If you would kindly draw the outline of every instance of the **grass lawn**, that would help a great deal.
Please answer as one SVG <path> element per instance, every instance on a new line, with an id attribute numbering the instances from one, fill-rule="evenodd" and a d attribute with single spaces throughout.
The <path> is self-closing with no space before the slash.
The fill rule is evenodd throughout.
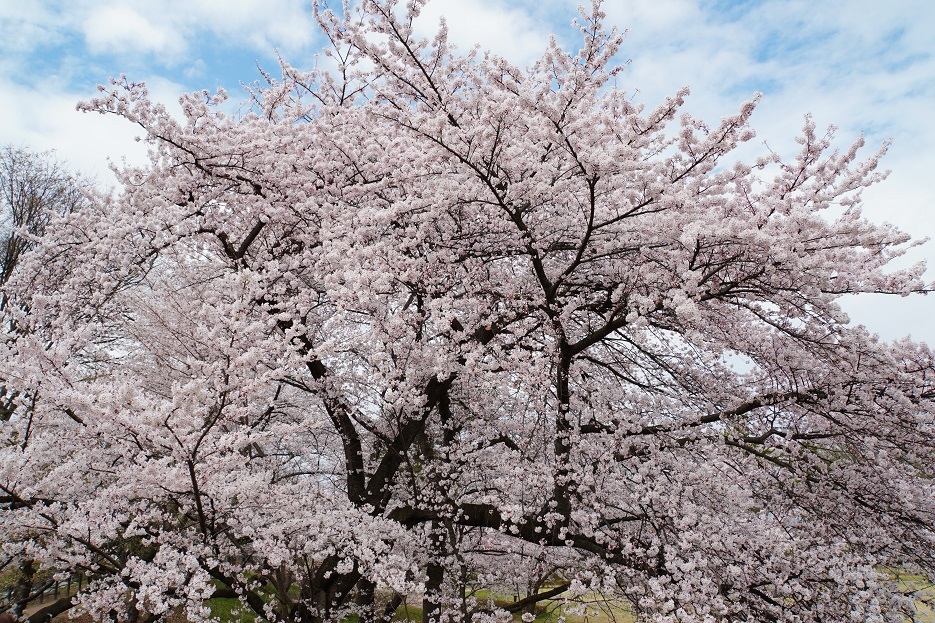
<path id="1" fill-rule="evenodd" d="M 212 616 L 217 618 L 221 621 L 229 623 L 255 623 L 256 618 L 254 614 L 250 609 L 245 607 L 236 598 L 214 598 L 206 601 L 205 604 L 210 608 Z"/>
<path id="2" fill-rule="evenodd" d="M 935 587 L 923 576 L 897 572 L 892 572 L 896 579 L 898 579 L 901 589 L 907 592 L 911 591 L 916 603 L 916 612 L 914 620 L 915 623 L 935 623 L 935 611 L 932 606 L 935 602 Z"/>
<path id="3" fill-rule="evenodd" d="M 534 623 L 557 623 L 562 615 L 567 623 L 633 623 L 636 617 L 625 607 L 618 603 L 613 603 L 595 594 L 587 596 L 584 604 L 566 605 L 561 599 L 543 600 L 536 605 L 536 617 Z M 399 622 L 410 621 L 421 622 L 422 608 L 405 602 L 398 608 L 393 620 Z M 489 591 L 480 591 L 474 595 L 481 604 L 489 598 Z M 495 597 L 494 604 L 505 608 L 511 601 Z M 513 614 L 513 620 L 520 623 L 522 612 Z"/>

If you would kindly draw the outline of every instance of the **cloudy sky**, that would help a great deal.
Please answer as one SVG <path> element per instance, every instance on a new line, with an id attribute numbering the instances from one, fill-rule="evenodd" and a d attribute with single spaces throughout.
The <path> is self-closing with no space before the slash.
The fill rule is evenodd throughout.
<path id="1" fill-rule="evenodd" d="M 871 146 L 893 139 L 883 166 L 893 171 L 887 181 L 865 193 L 866 214 L 875 221 L 890 221 L 919 238 L 935 236 L 935 1 L 917 0 L 605 0 L 608 21 L 629 32 L 619 59 L 628 65 L 619 85 L 650 107 L 685 84 L 692 87 L 686 110 L 712 122 L 733 111 L 756 90 L 765 96 L 753 120 L 759 136 L 746 148 L 752 155 L 768 149 L 790 155 L 805 113 L 812 112 L 819 127 L 836 124 L 842 149 L 863 132 Z M 222 87 L 230 92 L 234 109 L 244 96 L 240 85 L 258 80 L 258 66 L 275 72 L 277 52 L 293 66 L 310 67 L 323 44 L 311 17 L 311 0 L 0 0 L 0 142 L 53 150 L 71 165 L 109 184 L 108 160 L 141 163 L 146 155 L 133 126 L 118 119 L 75 112 L 76 102 L 95 96 L 95 85 L 121 73 L 149 85 L 152 96 L 172 107 L 181 92 Z M 428 35 L 444 14 L 453 41 L 465 49 L 477 43 L 523 65 L 535 59 L 553 33 L 571 49 L 576 43 L 570 24 L 580 0 L 429 0 L 419 25 Z M 905 299 L 865 297 L 845 302 L 851 316 L 888 340 L 908 334 L 935 345 L 935 295 Z M 906 263 L 927 259 L 931 265 L 927 278 L 935 282 L 935 241 L 914 249 Z"/>

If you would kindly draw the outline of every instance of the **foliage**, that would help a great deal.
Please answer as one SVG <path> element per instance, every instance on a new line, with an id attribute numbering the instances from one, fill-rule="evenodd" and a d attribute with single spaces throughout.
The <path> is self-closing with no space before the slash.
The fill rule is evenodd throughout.
<path id="1" fill-rule="evenodd" d="M 416 38 L 411 23 L 421 4 L 379 0 L 316 14 L 332 45 L 322 66 L 306 73 L 283 63 L 282 77 L 253 92 L 255 112 L 235 119 L 220 112 L 224 93 L 183 95 L 184 120 L 176 121 L 140 85 L 121 78 L 84 108 L 123 117 L 147 130 L 151 164 L 122 171 L 123 191 L 56 220 L 3 288 L 8 299 L 2 375 L 20 398 L 4 430 L 1 531 L 8 555 L 29 555 L 50 568 L 83 570 L 94 579 L 75 602 L 97 619 L 156 620 L 180 606 L 194 622 L 211 618 L 206 599 L 236 598 L 259 619 L 308 623 L 357 613 L 362 621 L 387 620 L 404 595 L 423 593 L 423 620 L 504 621 L 514 613 L 471 594 L 520 581 L 517 608 L 533 608 L 556 588 L 570 604 L 599 592 L 645 621 L 901 621 L 914 607 L 886 567 L 932 576 L 934 549 L 933 354 L 924 344 L 884 344 L 848 322 L 836 302 L 843 294 L 923 292 L 922 267 L 888 272 L 887 264 L 909 246 L 909 236 L 861 217 L 860 190 L 878 180 L 878 153 L 860 160 L 861 140 L 842 152 L 807 119 L 795 159 L 770 154 L 749 165 L 731 160 L 738 143 L 750 140 L 755 98 L 713 127 L 680 112 L 687 89 L 646 111 L 616 86 L 619 35 L 603 30 L 599 4 L 581 18 L 582 49 L 569 54 L 554 43 L 525 71 L 491 54 L 460 54 L 448 45 L 443 23 L 432 42 Z"/>

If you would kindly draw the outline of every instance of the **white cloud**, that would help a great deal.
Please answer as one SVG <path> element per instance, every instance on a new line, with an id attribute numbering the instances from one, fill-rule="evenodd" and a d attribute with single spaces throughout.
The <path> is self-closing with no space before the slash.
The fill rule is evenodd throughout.
<path id="1" fill-rule="evenodd" d="M 551 30 L 549 24 L 538 22 L 526 11 L 507 2 L 496 2 L 488 0 L 431 0 L 423 10 L 416 24 L 416 32 L 431 39 L 437 30 L 440 18 L 444 16 L 448 29 L 449 41 L 465 52 L 479 43 L 484 50 L 489 50 L 521 66 L 527 65 L 539 57 L 546 47 Z"/>
<path id="2" fill-rule="evenodd" d="M 60 30 L 63 25 L 55 19 L 56 15 L 49 6 L 41 2 L 0 2 L 0 49 L 6 55 L 16 55 L 25 54 L 42 45 L 54 44 L 60 41 L 61 37 Z"/>
<path id="3" fill-rule="evenodd" d="M 238 42 L 248 42 L 254 48 L 264 51 L 279 47 L 287 52 L 298 52 L 316 39 L 317 26 L 311 17 L 311 0 L 240 0 L 234 3 L 227 0 L 174 1 L 173 13 L 178 26 L 188 31 L 205 29 L 224 39 L 233 47 L 238 47 Z"/>
<path id="4" fill-rule="evenodd" d="M 96 96 L 96 92 L 78 93 L 62 89 L 60 84 L 49 80 L 34 86 L 25 86 L 0 78 L 0 110 L 4 111 L 2 142 L 25 146 L 38 151 L 52 150 L 73 169 L 91 177 L 105 185 L 112 185 L 115 180 L 109 168 L 109 163 L 119 164 L 124 161 L 132 165 L 142 165 L 148 162 L 146 144 L 138 140 L 145 134 L 140 127 L 114 115 L 79 112 L 76 108 L 78 101 Z M 162 102 L 170 113 L 178 118 L 182 115 L 177 96 L 184 90 L 181 85 L 152 75 L 146 82 L 154 101 Z"/>
<path id="5" fill-rule="evenodd" d="M 627 2 L 605 2 L 603 9 L 607 16 L 608 21 L 625 27 L 632 24 L 649 31 L 655 31 L 674 28 L 680 25 L 695 23 L 700 19 L 700 10 L 695 0 L 632 0 Z"/>
<path id="6" fill-rule="evenodd" d="M 52 150 L 74 170 L 80 171 L 106 184 L 113 184 L 113 179 L 107 167 L 108 159 L 119 162 L 123 156 L 130 162 L 139 164 L 145 162 L 146 152 L 144 146 L 133 139 L 140 134 L 140 129 L 117 117 L 77 112 L 75 105 L 80 98 L 78 94 L 60 91 L 55 85 L 43 84 L 35 88 L 27 87 L 4 80 L 0 84 L 0 109 L 5 110 L 4 131 L 4 142 L 25 146 L 39 151 Z"/>
<path id="7" fill-rule="evenodd" d="M 156 53 L 174 58 L 183 55 L 186 49 L 184 40 L 170 23 L 156 23 L 127 6 L 113 5 L 93 9 L 84 21 L 83 30 L 88 45 L 91 51 L 97 54 L 108 52 L 120 54 L 133 53 Z"/>
<path id="8" fill-rule="evenodd" d="M 76 33 L 81 35 L 91 54 L 151 55 L 159 62 L 172 65 L 185 59 L 187 54 L 205 44 L 243 50 L 245 46 L 267 54 L 277 47 L 287 54 L 303 55 L 317 40 L 317 28 L 311 15 L 311 0 L 165 0 L 157 1 L 125 0 L 31 0 L 24 2 L 0 2 L 0 50 L 3 58 L 0 69 L 14 56 L 21 57 L 52 44 L 69 43 L 68 38 Z"/>
<path id="9" fill-rule="evenodd" d="M 130 0 L 121 0 L 106 7 L 92 9 L 84 22 L 88 45 L 94 52 L 130 50 L 168 55 L 167 60 L 173 61 L 183 58 L 187 49 L 196 49 L 204 43 L 208 34 L 215 39 L 213 44 L 233 49 L 250 47 L 267 53 L 277 47 L 289 51 L 299 51 L 315 39 L 316 28 L 311 17 L 311 3 L 304 0 L 241 0 L 234 2 L 223 0 L 169 0 L 143 3 Z"/>

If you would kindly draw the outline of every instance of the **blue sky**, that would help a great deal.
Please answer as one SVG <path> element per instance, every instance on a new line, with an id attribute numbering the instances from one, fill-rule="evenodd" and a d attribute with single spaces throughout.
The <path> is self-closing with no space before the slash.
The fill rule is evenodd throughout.
<path id="1" fill-rule="evenodd" d="M 871 147 L 891 138 L 894 143 L 883 165 L 893 172 L 887 181 L 865 193 L 866 214 L 875 221 L 889 221 L 919 237 L 935 237 L 935 77 L 935 1 L 920 0 L 606 0 L 607 21 L 629 31 L 620 58 L 629 65 L 617 84 L 651 107 L 685 84 L 693 89 L 685 110 L 713 122 L 732 112 L 756 90 L 766 95 L 753 119 L 758 136 L 745 150 L 752 156 L 768 148 L 783 154 L 793 153 L 804 113 L 812 112 L 819 127 L 836 124 L 841 149 L 862 132 Z M 257 64 L 276 73 L 276 52 L 296 67 L 309 67 L 323 44 L 311 16 L 311 0 L 0 0 L 0 142 L 54 150 L 72 166 L 109 184 L 108 161 L 144 162 L 145 146 L 133 140 L 138 129 L 121 120 L 75 112 L 76 102 L 95 96 L 95 85 L 121 73 L 148 83 L 152 96 L 172 109 L 181 92 L 224 86 L 231 95 L 233 109 L 245 98 L 239 84 L 259 80 Z M 534 61 L 553 33 L 570 48 L 576 44 L 570 24 L 579 0 L 430 0 L 418 25 L 428 36 L 444 14 L 452 40 L 464 49 L 477 43 L 523 65 Z M 866 297 L 846 303 L 852 317 L 888 339 L 911 333 L 935 345 L 935 295 L 897 300 Z M 935 281 L 935 241 L 914 250 L 908 261 L 929 260 L 929 280 Z"/>

